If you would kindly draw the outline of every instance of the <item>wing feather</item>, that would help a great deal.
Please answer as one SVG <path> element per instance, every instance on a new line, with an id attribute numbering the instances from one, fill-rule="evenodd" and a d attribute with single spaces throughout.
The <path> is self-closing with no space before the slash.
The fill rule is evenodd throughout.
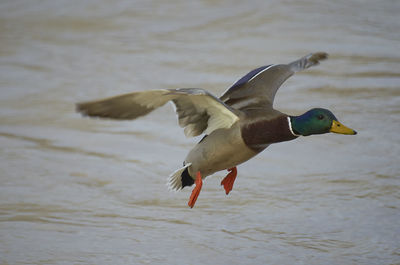
<path id="1" fill-rule="evenodd" d="M 166 89 L 137 92 L 104 99 L 96 101 L 86 102 L 77 104 L 77 111 L 86 116 L 116 119 L 124 120 L 129 119 L 134 119 L 147 114 L 157 108 L 163 106 L 167 101 L 172 101 L 176 107 L 176 111 L 179 125 L 184 128 L 185 135 L 190 137 L 199 135 L 204 132 L 208 134 L 217 129 L 222 128 L 229 128 L 239 119 L 234 110 L 205 90 L 192 88 L 188 89 Z"/>
<path id="2" fill-rule="evenodd" d="M 175 98 L 172 100 L 176 107 L 176 111 L 178 115 L 179 123 L 180 127 L 185 127 L 184 131 L 186 136 L 196 136 L 202 133 L 209 134 L 213 131 L 220 128 L 229 128 L 239 119 L 232 109 L 208 92 L 202 89 L 185 88 L 181 89 L 171 90 L 171 94 L 178 95 L 192 95 L 190 96 L 183 96 Z"/>
<path id="3" fill-rule="evenodd" d="M 155 109 L 162 106 L 172 98 L 166 94 L 170 91 L 166 90 L 150 90 L 152 91 L 136 92 L 117 96 L 95 101 L 79 103 L 76 106 L 77 111 L 86 116 L 115 119 L 122 120 L 135 119 L 141 116 L 143 116 L 149 113 Z"/>
<path id="4" fill-rule="evenodd" d="M 260 67 L 250 72 L 240 79 L 225 92 L 223 94 L 220 98 L 224 103 L 236 109 L 243 110 L 251 108 L 272 108 L 274 99 L 277 91 L 282 84 L 285 81 L 296 72 L 300 71 L 319 64 L 319 61 L 327 58 L 327 54 L 322 52 L 319 52 L 307 55 L 289 64 L 277 64 Z"/>

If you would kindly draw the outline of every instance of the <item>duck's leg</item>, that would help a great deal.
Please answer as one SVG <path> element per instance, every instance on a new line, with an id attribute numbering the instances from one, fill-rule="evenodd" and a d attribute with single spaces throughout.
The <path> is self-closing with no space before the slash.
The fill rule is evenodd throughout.
<path id="1" fill-rule="evenodd" d="M 196 186 L 195 187 L 192 191 L 188 204 L 189 207 L 193 208 L 198 197 L 200 193 L 202 186 L 202 180 L 200 171 L 198 171 L 196 176 L 195 183 Z"/>
<path id="2" fill-rule="evenodd" d="M 228 175 L 221 181 L 221 185 L 223 185 L 227 196 L 231 190 L 232 190 L 234 182 L 236 178 L 237 174 L 237 169 L 238 168 L 234 167 L 227 170 L 230 171 Z"/>

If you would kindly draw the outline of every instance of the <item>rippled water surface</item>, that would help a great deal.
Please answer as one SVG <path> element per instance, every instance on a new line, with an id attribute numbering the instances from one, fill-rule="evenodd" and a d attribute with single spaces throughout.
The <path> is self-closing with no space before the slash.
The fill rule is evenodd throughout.
<path id="1" fill-rule="evenodd" d="M 0 264 L 400 264 L 400 146 L 400 19 L 400 2 L 394 0 L 332 1 L 324 0 L 290 1 L 68 1 L 64 0 L 32 1 L 13 0 L 0 2 Z M 313 107 L 330 108 L 341 121 L 359 132 L 358 136 L 328 135 L 313 136 L 271 146 L 261 154 L 238 168 L 239 175 L 232 192 L 227 197 L 219 183 L 227 172 L 219 172 L 206 180 L 195 208 L 187 208 L 191 188 L 172 194 L 165 186 L 167 176 L 180 166 L 187 152 L 199 139 L 185 139 L 171 107 L 167 105 L 144 118 L 131 122 L 118 122 L 83 118 L 74 111 L 74 103 L 133 91 L 162 88 L 202 87 L 218 95 L 248 71 L 262 65 L 289 62 L 314 51 L 327 51 L 331 57 L 319 66 L 290 78 L 280 90 L 275 101 L 275 108 L 290 114 L 300 114 Z"/>

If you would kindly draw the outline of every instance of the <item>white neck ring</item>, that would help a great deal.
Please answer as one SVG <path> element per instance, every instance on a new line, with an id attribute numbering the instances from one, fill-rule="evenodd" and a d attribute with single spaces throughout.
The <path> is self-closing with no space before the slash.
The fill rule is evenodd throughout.
<path id="1" fill-rule="evenodd" d="M 291 133 L 295 136 L 298 137 L 302 135 L 297 134 L 293 131 L 290 117 L 287 117 L 288 121 L 289 128 Z"/>

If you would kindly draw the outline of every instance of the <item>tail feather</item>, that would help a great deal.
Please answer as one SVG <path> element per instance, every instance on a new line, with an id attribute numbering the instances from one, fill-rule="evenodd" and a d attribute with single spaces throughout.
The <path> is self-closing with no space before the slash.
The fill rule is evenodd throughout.
<path id="1" fill-rule="evenodd" d="M 191 177 L 188 172 L 188 168 L 191 164 L 192 163 L 188 163 L 171 174 L 168 179 L 167 185 L 170 190 L 178 191 L 179 190 L 186 186 L 191 186 L 194 182 L 194 181 Z"/>
<path id="2" fill-rule="evenodd" d="M 188 171 L 188 168 L 186 168 L 181 175 L 182 187 L 183 189 L 186 186 L 190 186 L 194 184 L 194 180 L 190 175 Z"/>

